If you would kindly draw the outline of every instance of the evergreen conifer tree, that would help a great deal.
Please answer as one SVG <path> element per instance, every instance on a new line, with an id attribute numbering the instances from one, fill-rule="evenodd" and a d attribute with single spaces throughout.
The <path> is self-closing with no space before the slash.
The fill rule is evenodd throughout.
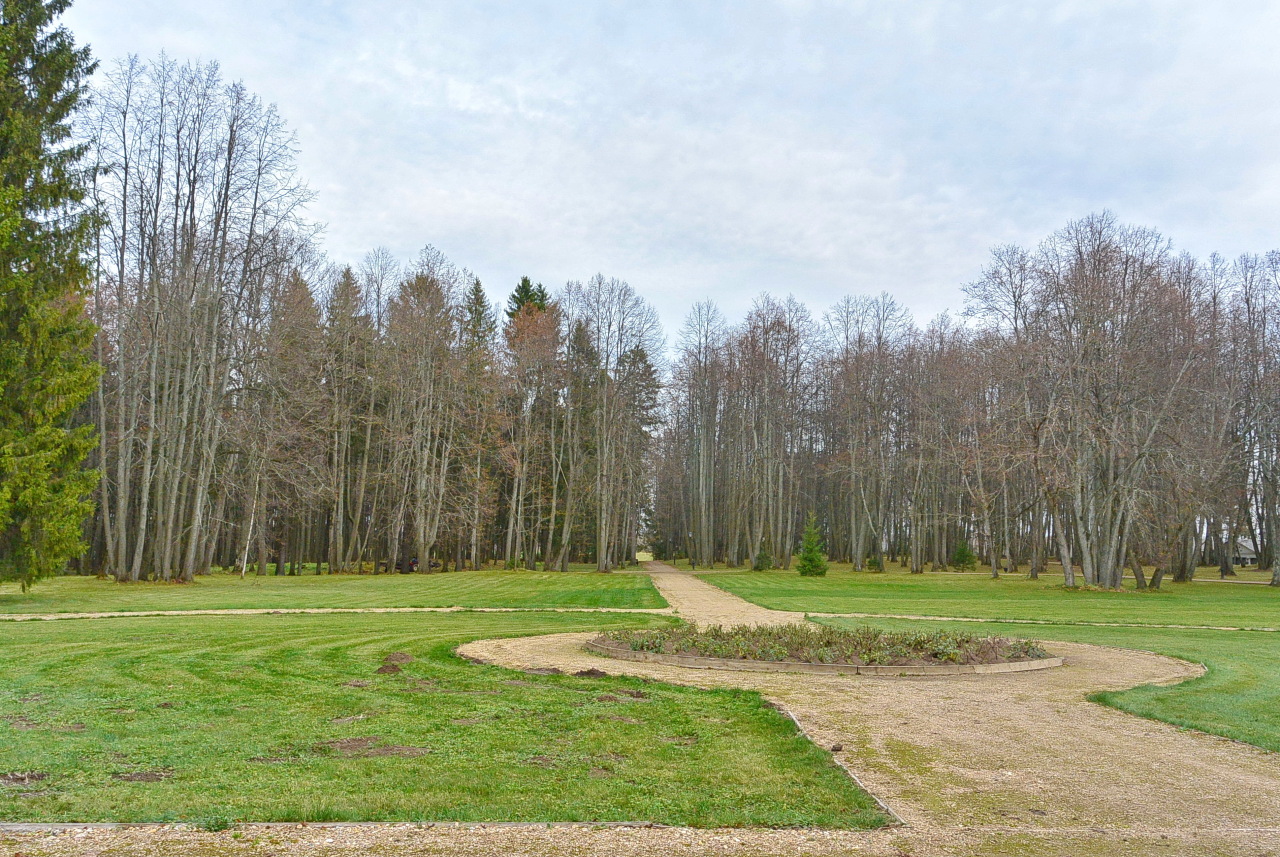
<path id="1" fill-rule="evenodd" d="M 802 538 L 801 548 L 797 564 L 798 573 L 803 576 L 825 576 L 828 569 L 826 557 L 823 551 L 823 546 L 815 514 L 810 511 Z"/>
<path id="2" fill-rule="evenodd" d="M 482 282 L 475 277 L 463 301 L 463 334 L 466 348 L 472 350 L 490 342 L 497 328 L 495 317 L 495 308 L 490 306 Z"/>
<path id="3" fill-rule="evenodd" d="M 952 557 L 951 564 L 957 568 L 968 571 L 972 571 L 976 568 L 978 560 L 977 556 L 972 550 L 967 540 L 961 538 L 956 547 Z"/>
<path id="4" fill-rule="evenodd" d="M 81 466 L 95 442 L 92 427 L 73 427 L 73 414 L 94 390 L 99 371 L 89 352 L 95 330 L 85 314 L 84 299 L 89 280 L 86 255 L 92 224 L 83 208 L 89 171 L 82 163 L 86 146 L 72 144 L 70 119 L 83 98 L 86 81 L 93 68 L 88 49 L 76 47 L 70 31 L 55 23 L 71 0 L 1 0 L 0 5 L 0 247 L 0 579 L 19 581 L 23 586 L 61 569 L 81 550 L 83 524 L 92 507 L 89 498 L 98 474 Z"/>
<path id="5" fill-rule="evenodd" d="M 546 310 L 550 302 L 550 295 L 541 283 L 534 284 L 528 276 L 523 276 L 516 288 L 509 297 L 506 312 L 508 318 L 513 319 L 521 312 L 526 305 L 531 305 L 540 310 Z"/>

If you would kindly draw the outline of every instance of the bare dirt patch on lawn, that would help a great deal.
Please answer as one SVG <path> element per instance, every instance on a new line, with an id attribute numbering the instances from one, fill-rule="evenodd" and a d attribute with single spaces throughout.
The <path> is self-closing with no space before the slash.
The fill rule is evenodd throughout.
<path id="1" fill-rule="evenodd" d="M 172 778 L 174 772 L 164 769 L 150 770 L 127 772 L 112 774 L 112 779 L 122 782 L 139 783 L 151 783 L 160 782 Z"/>
<path id="2" fill-rule="evenodd" d="M 395 664 L 402 665 L 411 663 L 415 660 L 413 656 L 407 653 L 401 652 L 394 652 L 387 655 L 384 659 L 384 664 Z"/>
<path id="3" fill-rule="evenodd" d="M 321 742 L 315 746 L 317 752 L 330 753 L 347 758 L 402 757 L 411 758 L 427 755 L 432 752 L 430 748 L 384 744 L 380 736 L 348 737 L 347 738 Z"/>

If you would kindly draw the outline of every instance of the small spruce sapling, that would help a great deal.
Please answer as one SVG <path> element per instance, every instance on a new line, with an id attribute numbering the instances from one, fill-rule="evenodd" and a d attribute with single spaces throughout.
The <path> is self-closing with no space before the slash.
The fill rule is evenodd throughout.
<path id="1" fill-rule="evenodd" d="M 815 515 L 811 512 L 808 518 L 802 538 L 801 548 L 797 566 L 800 576 L 822 576 L 826 575 L 828 568 L 826 557 L 823 551 L 823 546 Z"/>
<path id="2" fill-rule="evenodd" d="M 952 565 L 960 569 L 967 571 L 971 571 L 975 569 L 977 565 L 978 559 L 977 555 L 973 552 L 966 539 L 961 539 L 957 545 L 952 557 Z"/>

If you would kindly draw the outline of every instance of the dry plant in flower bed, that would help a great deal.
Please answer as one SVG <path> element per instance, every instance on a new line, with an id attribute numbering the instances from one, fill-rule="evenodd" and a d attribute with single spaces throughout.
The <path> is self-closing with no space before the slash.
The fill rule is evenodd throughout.
<path id="1" fill-rule="evenodd" d="M 1045 658 L 1049 655 L 1035 641 L 993 636 L 982 637 L 955 631 L 887 631 L 866 625 L 845 629 L 809 624 L 792 624 L 775 626 L 694 627 L 686 626 L 672 629 L 607 631 L 602 639 L 637 651 L 727 659 L 857 665 L 989 664 Z"/>

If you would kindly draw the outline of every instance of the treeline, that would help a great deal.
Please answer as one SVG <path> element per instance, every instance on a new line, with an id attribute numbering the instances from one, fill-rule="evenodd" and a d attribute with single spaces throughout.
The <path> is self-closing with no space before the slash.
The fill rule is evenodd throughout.
<path id="1" fill-rule="evenodd" d="M 1106 213 L 1072 223 L 1034 248 L 998 248 L 980 279 L 968 287 L 964 324 L 943 315 L 921 329 L 890 296 L 846 298 L 819 319 L 796 301 L 761 297 L 741 324 L 729 325 L 713 305 L 696 306 L 683 329 L 666 399 L 666 420 L 657 446 L 654 548 L 664 556 L 687 556 L 699 565 L 787 567 L 804 515 L 816 512 L 833 556 L 861 568 L 894 559 L 918 572 L 975 549 L 995 574 L 1026 564 L 1038 576 L 1052 557 L 1062 564 L 1068 583 L 1118 587 L 1127 567 L 1142 587 L 1191 578 L 1198 564 L 1216 564 L 1226 576 L 1242 541 L 1256 546 L 1259 565 L 1280 585 L 1276 540 L 1280 477 L 1280 253 L 1203 261 L 1175 252 L 1158 232 L 1121 224 Z"/>
<path id="2" fill-rule="evenodd" d="M 604 570 L 633 561 L 639 544 L 705 566 L 788 567 L 802 521 L 814 514 L 832 556 L 861 568 L 896 560 L 918 572 L 976 551 L 995 574 L 1027 564 L 1036 576 L 1056 559 L 1069 582 L 1116 587 L 1128 568 L 1142 587 L 1189 578 L 1207 562 L 1230 574 L 1241 543 L 1256 547 L 1259 565 L 1274 570 L 1280 484 L 1280 254 L 1194 260 L 1154 232 L 1099 215 L 1070 224 L 1035 248 L 1001 247 L 968 294 L 964 319 L 943 316 L 920 328 L 890 296 L 846 298 L 819 318 L 796 300 L 761 296 L 741 324 L 729 324 L 710 303 L 694 307 L 667 372 L 656 314 L 625 282 L 598 276 L 553 293 L 525 279 L 498 312 L 475 277 L 429 247 L 405 265 L 379 249 L 353 267 L 328 264 L 302 211 L 311 194 L 296 174 L 296 142 L 275 111 L 207 65 L 181 63 L 125 61 L 103 77 L 78 125 L 93 180 L 92 315 L 102 379 L 85 418 L 98 428 L 94 465 L 102 472 L 82 566 L 123 579 L 188 579 L 212 567 L 384 571 L 407 567 L 564 567 L 582 561 Z"/>
<path id="3" fill-rule="evenodd" d="M 86 563 L 121 580 L 190 579 L 214 566 L 295 571 L 305 563 L 335 571 L 481 567 L 485 563 L 566 568 L 569 562 L 591 562 L 602 571 L 634 560 L 648 488 L 646 461 L 658 404 L 661 338 L 654 311 L 624 282 L 599 276 L 552 293 L 524 280 L 501 315 L 491 306 L 479 281 L 429 247 L 407 266 L 378 250 L 354 268 L 330 266 L 315 250 L 314 231 L 300 215 L 310 194 L 296 176 L 294 140 L 273 108 L 220 77 L 216 65 L 180 64 L 163 58 L 150 64 L 130 59 L 105 76 L 84 125 L 98 172 L 92 191 L 99 215 L 93 312 L 103 378 L 91 411 L 100 439 L 95 464 L 102 474 Z"/>

